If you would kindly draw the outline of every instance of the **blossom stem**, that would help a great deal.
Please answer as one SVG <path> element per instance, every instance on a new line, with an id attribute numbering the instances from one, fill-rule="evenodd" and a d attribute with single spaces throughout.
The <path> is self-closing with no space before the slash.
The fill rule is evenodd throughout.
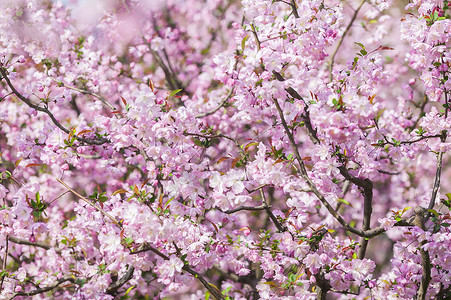
<path id="1" fill-rule="evenodd" d="M 329 82 L 333 81 L 332 80 L 332 75 L 334 63 L 335 58 L 344 40 L 344 39 L 350 30 L 361 8 L 366 1 L 367 0 L 363 0 L 359 6 L 355 11 L 351 19 L 342 36 L 339 41 L 339 42 L 332 55 L 330 66 Z"/>

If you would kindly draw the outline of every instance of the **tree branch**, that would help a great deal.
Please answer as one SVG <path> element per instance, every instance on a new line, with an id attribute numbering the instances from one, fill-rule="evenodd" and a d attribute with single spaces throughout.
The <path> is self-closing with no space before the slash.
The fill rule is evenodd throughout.
<path id="1" fill-rule="evenodd" d="M 80 199 L 82 200 L 99 211 L 100 212 L 105 216 L 111 219 L 113 222 L 114 223 L 121 228 L 122 227 L 120 223 L 112 216 L 106 212 L 101 208 L 74 190 L 61 180 L 59 179 L 56 180 L 59 182 Z"/>
<path id="2" fill-rule="evenodd" d="M 363 189 L 364 203 L 363 220 L 362 229 L 365 231 L 370 229 L 371 221 L 372 210 L 373 190 L 373 184 L 371 180 L 367 179 L 362 179 L 352 176 L 348 171 L 344 165 L 341 165 L 338 169 L 342 175 L 345 179 L 362 188 Z M 360 243 L 361 246 L 358 253 L 358 259 L 364 259 L 369 240 L 363 237 L 362 236 Z"/>
<path id="3" fill-rule="evenodd" d="M 9 235 L 6 235 L 5 246 L 5 253 L 2 264 L 2 274 L 0 284 L 0 291 L 2 290 L 3 286 L 4 279 L 6 275 L 6 267 L 8 255 L 9 245 Z"/>
<path id="4" fill-rule="evenodd" d="M 255 211 L 266 210 L 268 207 L 269 206 L 263 205 L 258 206 L 254 207 L 250 206 L 243 206 L 236 208 L 225 211 L 222 211 L 227 214 L 231 214 L 236 212 L 246 210 L 251 211 Z M 269 207 L 270 208 L 270 205 Z"/>
<path id="5" fill-rule="evenodd" d="M 54 283 L 53 284 L 46 287 L 37 289 L 32 291 L 23 292 L 19 292 L 15 293 L 11 299 L 15 298 L 17 296 L 32 296 L 50 291 L 56 288 L 63 283 L 68 281 L 73 282 L 74 282 L 74 279 L 71 277 L 64 277 L 59 279 Z"/>
<path id="6" fill-rule="evenodd" d="M 32 246 L 42 248 L 46 250 L 48 250 L 52 248 L 51 246 L 43 243 L 38 242 L 34 242 L 34 243 L 27 240 L 20 239 L 12 236 L 10 236 L 8 240 L 16 244 L 18 244 Z"/>
<path id="7" fill-rule="evenodd" d="M 355 11 L 352 17 L 350 22 L 346 28 L 337 46 L 332 55 L 330 66 L 330 70 L 329 79 L 330 83 L 332 80 L 332 74 L 333 70 L 334 62 L 336 55 L 342 44 L 344 40 L 344 39 L 352 26 L 361 8 L 366 1 L 367 0 L 363 0 L 359 6 Z"/>
<path id="8" fill-rule="evenodd" d="M 186 263 L 185 263 L 183 267 L 183 271 L 184 270 L 192 275 L 201 282 L 204 287 L 217 299 L 222 300 L 224 299 L 224 297 L 220 291 L 214 286 L 209 283 L 209 282 L 205 280 L 203 276 L 195 271 Z M 162 253 L 157 249 L 149 245 L 146 245 L 143 249 L 130 253 L 131 254 L 135 254 L 142 253 L 148 251 L 150 251 L 161 257 L 165 260 L 169 260 L 170 258 L 166 255 Z"/>
<path id="9" fill-rule="evenodd" d="M 234 88 L 232 88 L 232 89 L 224 100 L 215 108 L 211 110 L 204 113 L 199 114 L 194 117 L 196 118 L 202 118 L 213 114 L 226 104 L 230 99 L 232 96 L 234 92 Z"/>
<path id="10" fill-rule="evenodd" d="M 51 112 L 47 108 L 34 104 L 31 100 L 24 96 L 19 92 L 16 89 L 11 82 L 8 76 L 6 69 L 0 66 L 0 72 L 2 76 L 5 80 L 7 84 L 14 94 L 23 102 L 31 108 L 35 109 L 34 110 L 42 112 L 48 115 L 52 121 L 54 125 L 67 134 L 69 134 L 70 130 L 61 125 Z M 87 144 L 94 145 L 101 145 L 109 142 L 109 140 L 104 138 L 92 139 L 87 139 L 77 136 L 73 136 L 78 140 Z"/>
<path id="11" fill-rule="evenodd" d="M 425 300 L 430 280 L 431 280 L 431 266 L 430 257 L 428 251 L 424 250 L 423 247 L 428 241 L 424 240 L 419 243 L 419 248 L 421 257 L 422 273 L 422 277 L 419 289 L 418 289 L 416 297 L 417 300 Z M 414 217 L 413 224 L 419 227 L 423 230 L 426 230 L 425 226 L 426 216 L 427 210 L 422 207 L 418 206 L 414 208 Z"/>
<path id="12" fill-rule="evenodd" d="M 310 114 L 308 110 L 308 107 L 305 102 L 301 95 L 295 90 L 291 87 L 289 87 L 285 89 L 289 95 L 290 94 L 293 98 L 303 101 L 305 105 L 304 109 L 304 113 L 302 116 L 310 138 L 314 144 L 320 144 L 320 141 L 317 136 L 317 130 L 313 128 L 312 124 L 311 123 Z M 273 74 L 277 80 L 282 82 L 286 79 L 279 73 L 273 70 Z"/>
<path id="13" fill-rule="evenodd" d="M 297 6 L 295 0 L 291 0 L 291 5 L 293 12 L 293 16 L 294 14 L 295 18 L 299 18 L 299 15 L 297 10 Z"/>
<path id="14" fill-rule="evenodd" d="M 107 288 L 106 293 L 113 296 L 117 295 L 117 291 L 127 282 L 132 278 L 135 268 L 132 266 L 130 266 L 126 273 L 117 281 L 113 283 Z"/>
<path id="15" fill-rule="evenodd" d="M 269 205 L 268 204 L 266 197 L 264 193 L 263 188 L 261 188 L 260 191 L 260 193 L 262 197 L 263 203 L 265 207 L 266 208 L 264 208 L 271 219 L 278 230 L 280 232 L 288 231 L 287 230 L 287 228 L 279 222 L 275 216 L 272 212 Z"/>
<path id="16" fill-rule="evenodd" d="M 105 98 L 98 94 L 90 91 L 85 90 L 70 86 L 52 77 L 49 78 L 56 82 L 59 86 L 64 87 L 65 87 L 71 90 L 76 91 L 83 94 L 90 95 L 98 99 L 112 110 L 116 110 L 116 108 L 105 99 Z"/>
<path id="17" fill-rule="evenodd" d="M 443 157 L 444 152 L 439 152 L 437 159 L 436 175 L 435 176 L 434 184 L 430 201 L 428 207 L 428 209 L 433 209 L 436 199 L 439 188 L 440 188 L 441 174 L 442 167 Z"/>
<path id="18" fill-rule="evenodd" d="M 284 117 L 283 112 L 276 98 L 272 98 L 278 111 L 284 128 L 286 132 L 295 155 L 297 161 L 300 167 L 299 171 L 302 178 L 305 180 L 309 187 L 315 195 L 337 221 L 347 230 L 361 237 L 370 238 L 385 232 L 385 229 L 382 227 L 378 227 L 373 229 L 367 230 L 360 230 L 353 227 L 348 224 L 343 218 L 330 204 L 325 198 L 317 189 L 314 183 L 309 177 L 303 161 L 298 150 L 293 136 L 289 129 Z"/>

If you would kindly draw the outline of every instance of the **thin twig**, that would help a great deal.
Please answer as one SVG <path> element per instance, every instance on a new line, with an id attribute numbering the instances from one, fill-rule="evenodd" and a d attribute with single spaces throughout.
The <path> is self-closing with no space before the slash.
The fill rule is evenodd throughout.
<path id="1" fill-rule="evenodd" d="M 207 139 L 220 138 L 224 138 L 234 142 L 240 153 L 241 153 L 244 157 L 245 153 L 236 140 L 231 137 L 228 136 L 223 134 L 207 135 L 194 133 L 190 133 L 185 131 L 183 134 L 183 135 L 188 136 L 192 136 L 199 137 Z"/>
<path id="2" fill-rule="evenodd" d="M 433 209 L 433 208 L 435 204 L 437 194 L 440 187 L 441 176 L 442 164 L 443 160 L 443 156 L 444 152 L 440 151 L 438 155 L 437 162 L 436 172 L 434 184 L 432 193 L 430 201 L 428 207 L 428 209 Z"/>
<path id="3" fill-rule="evenodd" d="M 253 189 L 250 189 L 250 190 L 246 188 L 247 192 L 250 194 L 254 192 L 258 191 L 262 188 L 268 186 L 268 184 L 264 184 L 262 185 L 261 185 Z"/>
<path id="4" fill-rule="evenodd" d="M 58 122 L 55 117 L 46 107 L 42 107 L 33 103 L 31 100 L 19 93 L 12 83 L 7 75 L 6 69 L 0 66 L 0 72 L 3 78 L 6 80 L 7 84 L 15 95 L 23 102 L 30 107 L 37 111 L 43 112 L 48 115 L 54 124 L 61 130 L 67 134 L 70 134 L 70 130 L 66 128 Z M 78 140 L 91 145 L 101 145 L 109 142 L 109 140 L 104 138 L 91 139 L 87 139 L 77 136 L 73 136 Z"/>
<path id="5" fill-rule="evenodd" d="M 428 98 L 426 94 L 424 96 L 424 100 L 422 102 L 420 107 L 420 111 L 418 117 L 415 121 L 413 125 L 409 127 L 410 131 L 413 131 L 417 126 L 422 117 L 425 107 L 428 102 Z"/>
<path id="6" fill-rule="evenodd" d="M 252 24 L 251 23 L 252 32 L 255 38 L 257 47 L 257 49 L 259 52 L 261 48 L 261 44 L 257 34 L 255 26 Z"/>
<path id="7" fill-rule="evenodd" d="M 6 270 L 8 254 L 9 246 L 9 235 L 6 235 L 5 246 L 5 253 L 2 264 L 2 274 L 0 284 L 0 291 L 2 290 L 3 286 L 4 279 L 6 276 Z"/>
<path id="8" fill-rule="evenodd" d="M 12 299 L 16 297 L 17 296 L 32 296 L 50 291 L 56 288 L 63 283 L 68 281 L 73 282 L 75 281 L 75 279 L 71 277 L 64 277 L 59 279 L 54 283 L 53 284 L 46 287 L 37 289 L 35 290 L 23 292 L 17 292 L 9 299 Z"/>
<path id="9" fill-rule="evenodd" d="M 51 201 L 47 204 L 49 205 L 60 198 L 71 191 L 67 190 L 65 191 L 59 195 Z"/>
<path id="10" fill-rule="evenodd" d="M 331 83 L 332 79 L 332 74 L 333 70 L 334 62 L 336 55 L 342 44 L 344 40 L 344 39 L 352 26 L 361 8 L 366 1 L 367 0 L 363 0 L 359 6 L 355 11 L 352 17 L 350 22 L 346 28 L 339 42 L 339 43 L 333 53 L 332 56 L 330 64 L 330 69 L 329 80 Z"/>
<path id="11" fill-rule="evenodd" d="M 57 180 L 59 182 L 80 199 L 82 200 L 96 209 L 104 215 L 109 218 L 117 225 L 120 227 L 122 227 L 120 223 L 112 216 L 106 212 L 101 208 L 74 190 L 61 180 L 58 177 Z"/>
<path id="12" fill-rule="evenodd" d="M 90 95 L 98 99 L 112 110 L 116 110 L 116 108 L 105 99 L 105 98 L 98 94 L 90 91 L 81 89 L 76 87 L 70 86 L 52 77 L 49 78 L 56 82 L 59 86 L 69 88 L 67 89 L 73 90 L 79 92 L 83 94 Z"/>
<path id="13" fill-rule="evenodd" d="M 202 118 L 213 114 L 216 112 L 228 102 L 232 96 L 234 92 L 234 88 L 232 88 L 232 89 L 224 100 L 215 108 L 211 110 L 204 113 L 199 114 L 194 117 L 196 118 Z"/>

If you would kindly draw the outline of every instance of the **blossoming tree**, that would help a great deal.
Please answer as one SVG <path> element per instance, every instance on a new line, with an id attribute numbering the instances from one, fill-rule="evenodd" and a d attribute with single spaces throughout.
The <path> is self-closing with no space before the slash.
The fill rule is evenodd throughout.
<path id="1" fill-rule="evenodd" d="M 450 167 L 451 27 L 449 1 L 429 0 L 395 1 L 383 0 L 353 1 L 325 0 L 159 0 L 91 1 L 77 7 L 47 0 L 1 0 L 0 8 L 0 298 L 112 299 L 172 297 L 176 299 L 367 299 L 449 299 L 451 295 Z"/>

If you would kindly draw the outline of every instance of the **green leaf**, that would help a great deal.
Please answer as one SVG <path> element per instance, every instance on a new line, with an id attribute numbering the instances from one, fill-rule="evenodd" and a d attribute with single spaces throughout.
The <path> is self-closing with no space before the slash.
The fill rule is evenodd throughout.
<path id="1" fill-rule="evenodd" d="M 244 151 L 247 152 L 249 148 L 249 147 L 258 145 L 260 143 L 256 142 L 252 142 L 250 143 L 245 146 L 244 147 Z"/>
<path id="2" fill-rule="evenodd" d="M 246 42 L 249 37 L 247 34 L 242 40 L 241 45 L 242 50 L 244 51 Z"/>
<path id="3" fill-rule="evenodd" d="M 231 289 L 232 288 L 230 285 L 229 287 L 222 291 L 223 296 L 224 295 L 228 294 L 228 293 Z"/>
<path id="4" fill-rule="evenodd" d="M 208 291 L 206 291 L 205 296 L 205 300 L 209 300 L 209 299 L 211 295 L 212 294 Z"/>
<path id="5" fill-rule="evenodd" d="M 362 48 L 364 50 L 365 50 L 365 46 L 363 44 L 356 42 L 354 43 L 356 44 Z"/>
<path id="6" fill-rule="evenodd" d="M 428 209 L 427 211 L 433 214 L 437 217 L 439 217 L 439 215 L 437 211 L 433 209 Z"/>
<path id="7" fill-rule="evenodd" d="M 337 201 L 346 205 L 351 206 L 351 204 L 346 200 L 342 198 L 338 198 Z"/>
<path id="8" fill-rule="evenodd" d="M 202 141 L 201 141 L 198 139 L 193 139 L 193 141 L 197 146 L 201 146 L 202 147 L 203 146 Z"/>
<path id="9" fill-rule="evenodd" d="M 134 241 L 133 238 L 129 237 L 127 237 L 123 239 L 124 243 L 127 243 L 125 244 L 129 245 Z"/>
<path id="10" fill-rule="evenodd" d="M 132 286 L 126 290 L 125 296 L 127 296 L 130 292 L 130 291 L 136 287 L 136 285 L 134 285 Z"/>
<path id="11" fill-rule="evenodd" d="M 174 96 L 181 91 L 183 90 L 181 89 L 177 89 L 173 91 L 169 94 L 169 97 L 173 97 Z"/>
<path id="12" fill-rule="evenodd" d="M 407 210 L 411 209 L 411 207 L 407 207 L 403 209 L 401 213 L 402 216 Z"/>

